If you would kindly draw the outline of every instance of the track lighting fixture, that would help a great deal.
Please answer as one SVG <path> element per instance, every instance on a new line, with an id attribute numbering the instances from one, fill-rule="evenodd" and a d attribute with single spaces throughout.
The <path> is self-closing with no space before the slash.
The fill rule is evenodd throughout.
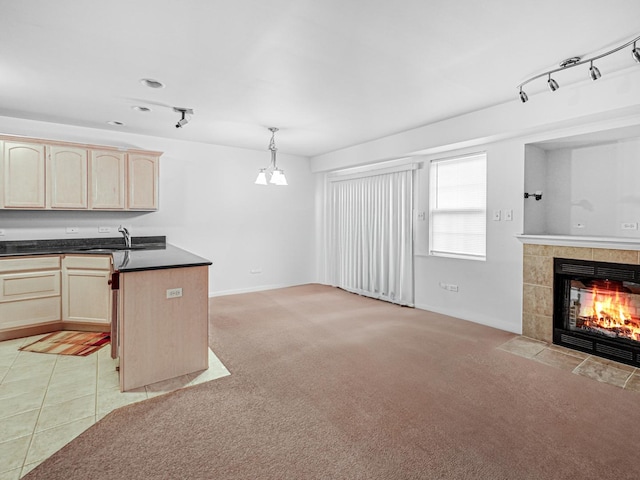
<path id="1" fill-rule="evenodd" d="M 255 184 L 262 185 L 266 185 L 271 184 L 280 186 L 284 186 L 288 185 L 284 172 L 284 171 L 276 167 L 276 153 L 277 149 L 275 145 L 275 134 L 279 129 L 275 127 L 270 127 L 269 129 L 272 133 L 270 143 L 268 148 L 271 152 L 271 162 L 268 168 L 261 168 L 255 181 Z"/>
<path id="2" fill-rule="evenodd" d="M 559 87 L 558 82 L 550 75 L 583 64 L 590 63 L 589 75 L 592 80 L 600 79 L 602 75 L 599 69 L 594 65 L 594 61 L 612 54 L 629 46 L 633 45 L 631 52 L 635 61 L 640 63 L 640 48 L 636 48 L 636 43 L 640 40 L 639 36 L 630 41 L 613 49 L 599 55 L 583 59 L 580 57 L 571 57 L 561 62 L 557 68 L 539 74 L 530 78 L 518 85 L 519 91 L 519 97 L 522 103 L 528 102 L 528 97 L 523 88 L 526 84 L 543 77 L 547 77 L 548 88 L 552 91 L 556 91 Z"/>
<path id="3" fill-rule="evenodd" d="M 193 113 L 193 109 L 183 108 L 174 107 L 173 110 L 174 111 L 178 113 L 181 113 L 181 117 L 179 121 L 176 123 L 175 127 L 177 128 L 181 128 L 189 122 L 191 120 L 186 118 L 186 114 L 188 114 L 192 115 Z"/>

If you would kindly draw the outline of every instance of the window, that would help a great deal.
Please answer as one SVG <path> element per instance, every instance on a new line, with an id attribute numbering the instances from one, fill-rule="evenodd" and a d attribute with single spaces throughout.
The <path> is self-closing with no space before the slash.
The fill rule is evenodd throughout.
<path id="1" fill-rule="evenodd" d="M 429 204 L 430 226 L 430 244 L 429 251 L 431 255 L 448 256 L 481 260 L 486 260 L 486 152 L 466 156 L 432 161 L 430 165 L 430 200 Z"/>

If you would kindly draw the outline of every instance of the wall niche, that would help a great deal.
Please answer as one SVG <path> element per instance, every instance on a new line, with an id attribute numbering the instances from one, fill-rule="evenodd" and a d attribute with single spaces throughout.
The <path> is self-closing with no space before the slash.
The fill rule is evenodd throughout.
<path id="1" fill-rule="evenodd" d="M 530 193 L 541 191 L 543 197 L 538 201 L 532 196 L 524 200 L 524 235 L 548 235 L 629 238 L 640 239 L 640 131 L 635 127 L 534 143 L 525 145 L 525 172 L 524 191 Z"/>

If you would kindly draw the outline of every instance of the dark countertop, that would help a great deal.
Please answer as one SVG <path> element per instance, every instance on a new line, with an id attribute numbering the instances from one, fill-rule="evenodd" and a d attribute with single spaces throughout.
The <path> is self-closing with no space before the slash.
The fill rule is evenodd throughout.
<path id="1" fill-rule="evenodd" d="M 166 244 L 164 248 L 155 248 L 119 251 L 115 251 L 112 253 L 114 265 L 114 270 L 121 273 L 128 272 L 158 269 L 175 268 L 211 265 L 212 262 L 189 252 L 169 244 Z"/>
<path id="2" fill-rule="evenodd" d="M 161 236 L 153 237 L 132 237 L 132 249 L 125 249 L 123 237 L 105 238 L 25 240 L 0 242 L 0 257 L 57 254 L 81 254 L 112 255 L 114 268 L 116 272 L 142 271 L 146 270 L 211 265 L 212 262 L 180 248 L 166 243 L 166 237 Z"/>

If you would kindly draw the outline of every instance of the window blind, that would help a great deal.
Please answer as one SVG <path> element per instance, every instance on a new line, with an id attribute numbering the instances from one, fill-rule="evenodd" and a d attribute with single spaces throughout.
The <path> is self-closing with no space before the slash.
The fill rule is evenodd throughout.
<path id="1" fill-rule="evenodd" d="M 484 260 L 486 256 L 486 152 L 461 157 L 431 161 L 430 167 L 430 202 L 429 206 L 430 222 L 430 255 L 452 256 Z"/>

